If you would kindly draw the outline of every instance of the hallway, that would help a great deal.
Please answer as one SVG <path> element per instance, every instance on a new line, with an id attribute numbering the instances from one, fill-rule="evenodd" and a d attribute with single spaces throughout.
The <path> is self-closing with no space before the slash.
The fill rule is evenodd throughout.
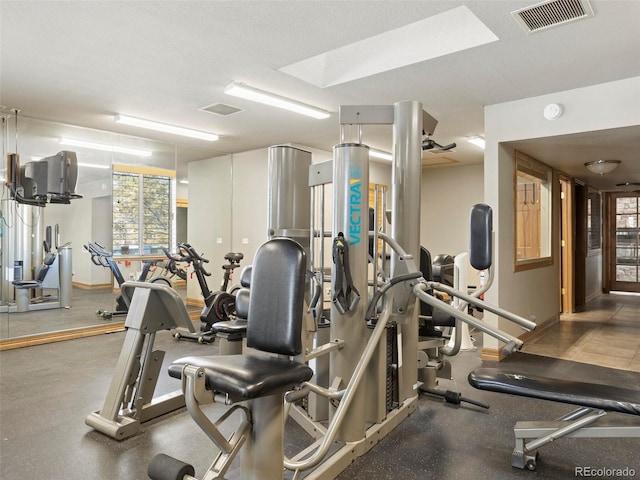
<path id="1" fill-rule="evenodd" d="M 608 293 L 589 301 L 582 312 L 571 314 L 561 314 L 559 322 L 539 332 L 526 341 L 523 352 L 624 370 L 640 372 L 640 295 L 623 293 Z"/>

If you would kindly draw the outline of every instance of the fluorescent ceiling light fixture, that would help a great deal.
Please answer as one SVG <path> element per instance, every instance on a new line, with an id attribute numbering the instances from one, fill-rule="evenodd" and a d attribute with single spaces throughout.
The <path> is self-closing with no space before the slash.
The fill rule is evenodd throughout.
<path id="1" fill-rule="evenodd" d="M 619 160 L 606 160 L 598 159 L 600 160 L 588 162 L 584 164 L 587 169 L 593 173 L 597 174 L 602 175 L 610 173 L 617 168 L 621 161 Z"/>
<path id="2" fill-rule="evenodd" d="M 182 184 L 189 184 L 189 181 L 187 180 L 179 180 L 179 183 Z"/>
<path id="3" fill-rule="evenodd" d="M 199 131 L 181 127 L 146 120 L 119 114 L 114 117 L 115 122 L 132 126 L 173 134 L 210 141 L 216 141 L 220 137 L 216 134 Z"/>
<path id="4" fill-rule="evenodd" d="M 337 85 L 432 59 L 497 41 L 499 38 L 464 5 L 418 21 L 353 43 L 281 68 L 280 71 L 322 88 Z"/>
<path id="5" fill-rule="evenodd" d="M 72 146 L 97 150 L 111 152 L 122 153 L 144 157 L 150 157 L 153 152 L 146 150 L 142 150 L 119 146 L 115 145 L 103 144 L 72 139 L 62 138 L 59 143 L 62 145 Z"/>
<path id="6" fill-rule="evenodd" d="M 391 153 L 386 152 L 370 148 L 369 151 L 369 156 L 371 157 L 385 160 L 392 161 L 392 157 Z"/>
<path id="7" fill-rule="evenodd" d="M 95 164 L 81 163 L 79 161 L 78 166 L 83 167 L 91 168 L 104 169 L 109 169 L 112 167 L 109 165 L 99 165 Z"/>
<path id="8" fill-rule="evenodd" d="M 484 138 L 480 136 L 469 136 L 465 138 L 467 139 L 467 141 L 483 149 L 485 149 L 485 145 L 486 143 Z"/>
<path id="9" fill-rule="evenodd" d="M 254 88 L 247 85 L 242 82 L 234 82 L 226 87 L 224 91 L 227 94 L 238 97 L 291 111 L 318 119 L 324 119 L 329 118 L 330 114 L 324 110 L 298 102 L 294 100 Z"/>

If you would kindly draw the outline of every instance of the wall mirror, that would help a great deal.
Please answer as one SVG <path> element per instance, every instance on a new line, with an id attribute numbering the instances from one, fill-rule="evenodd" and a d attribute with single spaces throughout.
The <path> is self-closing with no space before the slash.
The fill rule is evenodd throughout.
<path id="1" fill-rule="evenodd" d="M 10 115 L 2 119 L 2 193 L 0 206 L 2 239 L 0 255 L 1 264 L 0 281 L 0 346 L 8 341 L 46 334 L 69 335 L 79 331 L 108 330 L 110 325 L 123 322 L 125 317 L 106 319 L 96 314 L 99 310 L 115 310 L 116 304 L 111 271 L 107 268 L 92 264 L 91 255 L 82 247 L 89 242 L 99 242 L 108 252 L 113 250 L 113 165 L 121 165 L 138 171 L 173 172 L 167 176 L 172 186 L 170 198 L 162 201 L 170 206 L 171 224 L 175 226 L 177 197 L 181 199 L 180 222 L 185 226 L 187 186 L 179 183 L 175 172 L 185 167 L 189 160 L 215 157 L 215 153 L 202 149 L 24 117 Z M 48 204 L 43 207 L 18 204 L 7 185 L 7 154 L 18 153 L 22 168 L 29 163 L 38 162 L 61 151 L 74 151 L 77 157 L 78 170 L 76 193 L 83 198 L 72 199 L 69 204 Z M 43 288 L 17 289 L 14 281 L 34 279 L 37 270 L 44 262 L 47 250 L 57 258 L 53 268 L 71 268 L 71 287 L 69 294 L 59 282 L 42 283 Z M 132 256 L 122 257 L 119 262 L 126 280 L 133 279 L 143 267 L 136 251 Z M 186 241 L 186 233 L 172 227 L 169 241 L 173 249 L 178 238 Z M 70 305 L 66 308 L 59 299 L 70 294 Z M 140 218 L 150 211 L 147 205 L 141 206 Z M 178 159 L 184 166 L 179 168 Z"/>

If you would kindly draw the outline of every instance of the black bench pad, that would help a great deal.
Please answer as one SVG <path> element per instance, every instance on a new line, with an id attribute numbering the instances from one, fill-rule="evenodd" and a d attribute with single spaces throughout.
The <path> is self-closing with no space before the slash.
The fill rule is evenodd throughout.
<path id="1" fill-rule="evenodd" d="M 502 372 L 501 370 L 486 368 L 469 373 L 468 380 L 473 387 L 479 389 L 565 403 L 580 406 L 636 415 L 640 415 L 640 390 L 635 390 L 607 385 L 573 381 L 511 372 Z"/>
<path id="2" fill-rule="evenodd" d="M 182 378 L 182 369 L 186 364 L 205 368 L 205 385 L 208 390 L 229 394 L 232 398 L 251 399 L 278 393 L 283 393 L 289 390 L 312 377 L 314 371 L 306 365 L 284 358 L 259 355 L 225 355 L 221 356 L 202 356 L 186 357 L 175 361 L 169 368 L 169 375 L 175 378 Z"/>

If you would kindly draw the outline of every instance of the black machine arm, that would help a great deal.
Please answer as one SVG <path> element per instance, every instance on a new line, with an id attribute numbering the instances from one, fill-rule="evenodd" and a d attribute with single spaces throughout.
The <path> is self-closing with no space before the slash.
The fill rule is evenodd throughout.
<path id="1" fill-rule="evenodd" d="M 422 150 L 426 150 L 435 149 L 443 151 L 447 151 L 452 149 L 456 147 L 456 143 L 452 143 L 447 145 L 441 145 L 428 136 L 426 132 L 423 129 L 423 134 L 426 138 L 422 142 Z"/>

